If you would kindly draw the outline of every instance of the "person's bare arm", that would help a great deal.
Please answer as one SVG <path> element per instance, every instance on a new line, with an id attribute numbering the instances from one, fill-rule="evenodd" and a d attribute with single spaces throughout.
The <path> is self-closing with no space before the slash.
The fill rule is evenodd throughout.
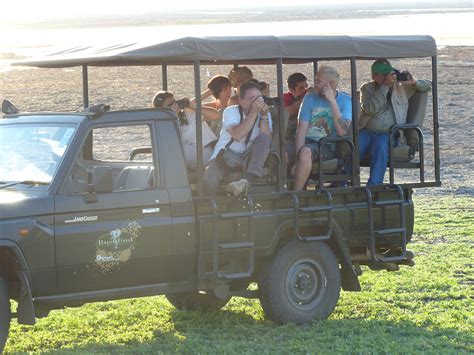
<path id="1" fill-rule="evenodd" d="M 286 110 L 288 111 L 289 116 L 296 115 L 298 114 L 302 101 L 302 99 L 299 99 L 292 104 L 288 106 L 286 106 Z"/>
<path id="2" fill-rule="evenodd" d="M 234 140 L 239 141 L 243 139 L 248 133 L 252 128 L 257 117 L 258 112 L 250 112 L 245 118 L 242 123 L 232 126 L 228 127 L 227 131 L 228 130 Z"/>
<path id="3" fill-rule="evenodd" d="M 212 91 L 209 89 L 207 89 L 207 90 L 201 93 L 201 101 L 202 101 L 206 99 L 211 96 L 212 96 Z M 195 105 L 196 103 L 196 99 L 195 97 L 190 100 L 192 105 Z"/>
<path id="4" fill-rule="evenodd" d="M 298 160 L 298 154 L 300 150 L 303 146 L 305 142 L 306 136 L 309 126 L 309 121 L 305 121 L 300 119 L 298 122 L 298 126 L 296 134 L 295 143 L 295 159 L 294 161 L 296 162 L 293 166 L 291 170 L 291 176 L 295 176 L 296 169 Z"/>
<path id="5" fill-rule="evenodd" d="M 335 97 L 335 94 L 332 88 L 328 85 L 323 88 L 322 94 L 328 101 L 331 107 L 334 122 L 334 126 L 336 130 L 337 136 L 342 136 L 346 135 L 348 128 L 347 122 L 343 119 Z M 327 124 L 327 122 L 325 128 L 329 135 Z"/>
<path id="6" fill-rule="evenodd" d="M 202 113 L 205 121 L 212 121 L 219 120 L 221 117 L 221 113 L 217 110 L 213 108 L 204 106 L 201 106 Z"/>
<path id="7" fill-rule="evenodd" d="M 201 105 L 201 110 L 203 118 L 206 121 L 212 121 L 219 120 L 221 117 L 221 113 L 217 110 L 213 108 Z M 195 111 L 196 109 L 195 105 L 192 105 L 188 108 Z"/>
<path id="8" fill-rule="evenodd" d="M 295 158 L 297 158 L 298 154 L 299 151 L 304 144 L 305 142 L 306 136 L 309 126 L 309 121 L 301 120 L 299 120 L 297 130 L 295 142 L 295 154 L 296 154 Z"/>
<path id="9" fill-rule="evenodd" d="M 248 133 L 252 128 L 257 117 L 259 112 L 268 109 L 263 100 L 263 97 L 260 96 L 254 101 L 250 107 L 249 112 L 245 116 L 243 121 L 241 124 L 232 126 L 228 128 L 228 130 L 232 137 L 237 141 L 242 140 Z"/>

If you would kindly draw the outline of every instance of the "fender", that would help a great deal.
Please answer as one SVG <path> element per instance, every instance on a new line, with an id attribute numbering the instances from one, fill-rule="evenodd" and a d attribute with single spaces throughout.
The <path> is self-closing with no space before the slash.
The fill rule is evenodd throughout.
<path id="1" fill-rule="evenodd" d="M 346 291 L 361 291 L 361 287 L 359 282 L 358 277 L 352 265 L 352 260 L 348 248 L 346 247 L 342 237 L 343 235 L 343 230 L 339 223 L 338 223 L 337 219 L 333 218 L 333 233 L 330 240 L 334 241 L 333 247 L 336 248 L 335 252 L 339 255 L 341 266 L 341 280 L 342 288 Z"/>
<path id="2" fill-rule="evenodd" d="M 36 323 L 36 319 L 35 310 L 32 297 L 30 286 L 27 275 L 26 271 L 22 271 L 18 270 L 18 278 L 19 276 L 21 286 L 20 291 L 20 296 L 18 301 L 17 314 L 17 320 L 19 324 L 33 325 Z"/>
<path id="3" fill-rule="evenodd" d="M 6 239 L 0 239 L 0 247 L 5 247 L 11 250 L 13 255 L 15 256 L 19 265 L 19 269 L 22 270 L 29 270 L 28 265 L 26 259 L 23 254 L 21 250 L 16 243 L 10 240 Z"/>
<path id="4" fill-rule="evenodd" d="M 334 251 L 339 257 L 341 265 L 341 280 L 342 288 L 347 291 L 361 291 L 361 287 L 356 273 L 352 265 L 352 260 L 348 249 L 343 240 L 343 229 L 334 217 L 332 221 L 333 225 L 333 232 L 329 240 L 330 247 L 333 247 Z M 292 221 L 284 221 L 279 226 L 274 236 L 270 250 L 272 251 L 268 255 L 274 254 L 277 248 L 279 243 L 285 240 L 283 236 L 286 231 L 293 229 Z"/>
<path id="5" fill-rule="evenodd" d="M 17 276 L 20 282 L 20 295 L 18 300 L 17 317 L 18 323 L 22 324 L 33 325 L 36 323 L 36 319 L 32 295 L 31 293 L 30 282 L 28 274 L 28 264 L 21 250 L 15 242 L 9 240 L 0 239 L 0 247 L 5 247 L 9 249 L 15 257 L 18 264 L 17 272 Z"/>

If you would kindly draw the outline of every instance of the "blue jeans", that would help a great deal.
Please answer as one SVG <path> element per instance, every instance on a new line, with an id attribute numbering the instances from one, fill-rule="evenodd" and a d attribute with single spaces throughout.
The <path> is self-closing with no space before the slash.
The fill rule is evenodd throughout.
<path id="1" fill-rule="evenodd" d="M 359 151 L 361 160 L 364 158 L 368 151 L 370 152 L 370 177 L 366 185 L 371 185 L 382 184 L 383 182 L 389 156 L 389 137 L 388 133 L 381 133 L 373 132 L 363 129 L 359 131 Z"/>

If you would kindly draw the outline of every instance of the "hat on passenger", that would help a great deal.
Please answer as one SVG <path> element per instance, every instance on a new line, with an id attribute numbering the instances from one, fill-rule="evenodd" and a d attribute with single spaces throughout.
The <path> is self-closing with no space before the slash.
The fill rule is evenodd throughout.
<path id="1" fill-rule="evenodd" d="M 385 75 L 390 73 L 394 71 L 395 70 L 389 61 L 385 59 L 378 59 L 372 64 L 371 69 L 372 73 L 375 73 Z"/>

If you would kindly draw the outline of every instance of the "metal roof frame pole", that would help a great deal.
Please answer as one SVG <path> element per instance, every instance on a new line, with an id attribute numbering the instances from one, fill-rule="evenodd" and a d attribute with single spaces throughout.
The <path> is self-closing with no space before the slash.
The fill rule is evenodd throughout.
<path id="1" fill-rule="evenodd" d="M 168 89 L 168 79 L 167 70 L 167 66 L 168 65 L 164 64 L 162 66 L 162 89 L 163 91 L 167 91 Z"/>
<path id="2" fill-rule="evenodd" d="M 82 65 L 82 74 L 83 94 L 83 107 L 85 108 L 89 107 L 89 99 L 88 80 L 88 66 L 86 65 Z"/>
<path id="3" fill-rule="evenodd" d="M 438 88 L 437 65 L 437 57 L 433 55 L 432 60 L 432 93 L 433 115 L 433 126 L 434 148 L 434 154 L 435 176 L 435 181 L 441 185 L 440 172 L 440 164 L 439 141 L 439 131 L 438 108 Z"/>
<path id="4" fill-rule="evenodd" d="M 197 178 L 198 194 L 199 198 L 203 197 L 204 192 L 203 189 L 203 175 L 204 171 L 203 160 L 202 133 L 202 120 L 201 97 L 201 90 L 200 67 L 200 61 L 195 59 L 193 63 L 194 67 L 194 80 L 195 88 L 196 110 L 196 143 L 197 165 Z"/>
<path id="5" fill-rule="evenodd" d="M 359 139 L 358 106 L 359 106 L 356 100 L 358 100 L 357 72 L 356 65 L 356 60 L 354 57 L 350 59 L 351 73 L 351 81 L 352 123 L 352 131 L 354 148 L 352 162 L 352 186 L 360 186 L 360 170 L 359 147 Z"/>
<path id="6" fill-rule="evenodd" d="M 286 110 L 283 104 L 283 62 L 282 58 L 277 58 L 277 90 L 278 96 L 280 100 L 280 105 L 278 106 L 279 118 L 278 124 L 279 128 L 278 130 L 279 134 L 279 152 L 281 164 L 279 175 L 278 184 L 278 188 L 280 192 L 284 190 L 285 184 L 287 188 L 286 172 L 287 168 L 287 162 L 285 158 L 285 153 L 284 144 L 285 140 L 284 119 L 285 114 L 284 110 Z"/>
<path id="7" fill-rule="evenodd" d="M 314 81 L 314 80 L 316 76 L 318 68 L 318 61 L 313 61 L 312 64 L 313 75 L 311 79 L 313 82 L 313 88 L 315 84 Z"/>

